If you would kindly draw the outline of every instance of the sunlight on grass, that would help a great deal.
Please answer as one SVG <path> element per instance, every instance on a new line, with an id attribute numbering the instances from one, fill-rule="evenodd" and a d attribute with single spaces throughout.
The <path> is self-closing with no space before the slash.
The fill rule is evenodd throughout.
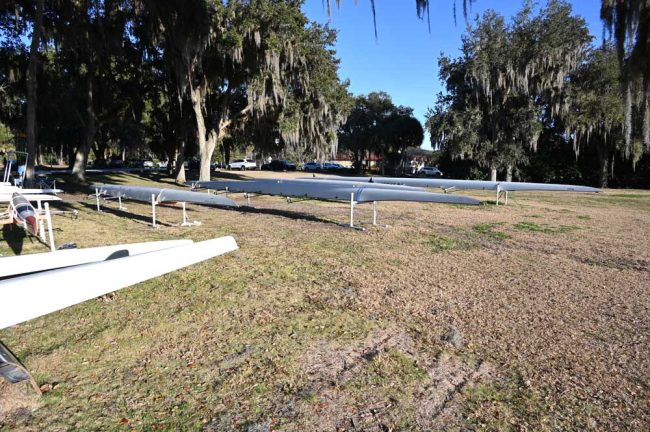
<path id="1" fill-rule="evenodd" d="M 489 223 L 483 223 L 481 224 L 475 224 L 472 228 L 474 232 L 478 233 L 493 239 L 502 241 L 511 238 L 511 236 L 505 233 L 498 231 L 496 231 L 493 229 L 501 224 Z"/>
<path id="2" fill-rule="evenodd" d="M 520 222 L 514 225 L 514 229 L 515 228 L 522 231 L 534 232 L 538 232 L 546 234 L 553 234 L 566 233 L 574 231 L 580 229 L 580 227 L 569 225 L 562 225 L 556 226 L 548 224 L 539 224 L 532 222 L 524 221 L 526 222 Z"/>

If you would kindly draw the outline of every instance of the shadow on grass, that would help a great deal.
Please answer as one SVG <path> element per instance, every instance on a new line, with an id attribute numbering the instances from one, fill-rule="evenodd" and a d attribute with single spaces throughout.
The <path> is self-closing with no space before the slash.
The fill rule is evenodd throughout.
<path id="1" fill-rule="evenodd" d="M 26 241 L 33 243 L 35 242 L 43 245 L 49 248 L 49 244 L 41 240 L 40 238 L 29 235 L 20 227 L 13 224 L 3 225 L 2 234 L 2 240 L 4 240 L 15 255 L 21 255 Z M 58 231 L 56 228 L 54 231 Z"/>
<path id="2" fill-rule="evenodd" d="M 3 236 L 3 240 L 7 242 L 8 245 L 16 256 L 21 254 L 26 236 L 25 230 L 19 229 L 11 224 L 7 224 L 3 226 L 2 232 Z"/>
<path id="3" fill-rule="evenodd" d="M 340 223 L 336 221 L 326 219 L 307 213 L 288 210 L 284 210 L 269 208 L 264 208 L 244 206 L 241 206 L 235 209 L 227 208 L 239 211 L 243 213 L 260 214 L 284 217 L 289 219 L 298 220 L 303 220 L 312 222 L 316 222 L 334 225 L 335 226 L 347 226 L 347 224 Z"/>
<path id="4" fill-rule="evenodd" d="M 220 170 L 211 173 L 211 178 L 216 180 L 220 179 L 235 180 L 250 180 L 254 178 L 244 174 L 248 171 L 230 171 Z M 197 172 L 195 173 L 191 173 L 187 175 L 188 181 L 198 181 L 198 177 L 199 173 Z M 190 176 L 192 179 L 190 180 Z"/>
<path id="5" fill-rule="evenodd" d="M 130 212 L 126 210 L 121 210 L 118 208 L 110 207 L 102 203 L 101 208 L 101 212 L 111 214 L 119 217 L 131 219 L 145 224 L 150 225 L 152 221 L 151 215 L 144 215 Z M 93 200 L 93 202 L 86 202 L 80 203 L 88 209 L 96 211 L 96 204 Z M 167 222 L 162 221 L 157 218 L 156 220 L 156 224 L 162 226 L 170 227 L 175 226 L 175 224 Z M 182 218 L 179 210 L 179 219 Z"/>
<path id="6" fill-rule="evenodd" d="M 161 187 L 171 186 L 175 185 L 174 179 L 170 177 L 165 173 L 161 173 L 153 171 L 141 171 L 143 172 L 115 173 L 87 173 L 85 182 L 77 182 L 73 180 L 71 175 L 67 174 L 56 174 L 51 177 L 56 180 L 56 187 L 63 190 L 67 193 L 79 193 L 88 194 L 92 192 L 91 185 L 96 183 L 103 184 L 128 185 L 133 184 L 135 176 L 158 183 L 162 183 Z"/>

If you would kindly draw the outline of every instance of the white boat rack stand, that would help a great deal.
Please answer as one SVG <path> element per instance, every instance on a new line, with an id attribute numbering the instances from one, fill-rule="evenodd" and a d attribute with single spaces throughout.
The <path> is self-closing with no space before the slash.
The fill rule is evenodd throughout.
<path id="1" fill-rule="evenodd" d="M 350 203 L 350 220 L 349 227 L 354 229 L 363 230 L 365 229 L 354 225 L 354 207 L 359 203 L 354 200 L 354 192 L 351 192 Z M 377 227 L 377 202 L 373 200 L 372 205 L 373 216 L 372 219 L 372 225 Z M 251 206 L 251 197 L 257 196 L 250 193 L 244 193 L 244 197 L 247 201 L 248 206 Z M 301 201 L 302 200 L 295 201 L 292 197 L 286 196 L 287 203 L 292 203 Z M 230 193 L 228 187 L 226 187 L 223 192 L 226 196 Z M 191 186 L 192 190 L 196 187 L 194 182 Z M 212 189 L 207 189 L 207 193 L 212 193 Z M 310 198 L 306 198 L 305 200 L 310 200 Z M 218 190 L 214 192 L 218 194 Z"/>
<path id="2" fill-rule="evenodd" d="M 351 192 L 350 201 L 350 220 L 349 227 L 355 229 L 361 230 L 365 230 L 364 228 L 360 227 L 354 225 L 354 207 L 359 203 L 354 200 L 354 192 Z M 372 219 L 372 225 L 377 227 L 377 201 L 372 201 L 372 210 L 373 214 Z"/>
<path id="3" fill-rule="evenodd" d="M 500 198 L 503 194 L 504 198 L 504 205 L 508 205 L 508 191 L 506 190 L 502 190 L 498 187 L 497 186 L 496 192 L 496 196 L 495 203 L 497 207 L 499 204 Z M 447 188 L 442 188 L 443 192 L 446 193 L 451 193 L 456 191 L 458 189 L 454 186 Z"/>
<path id="4" fill-rule="evenodd" d="M 102 198 L 106 201 L 117 199 L 119 204 L 119 210 L 127 210 L 122 204 L 122 196 L 112 197 L 104 197 L 99 193 L 99 188 L 95 188 L 95 192 L 97 212 L 101 212 L 100 198 Z M 189 222 L 187 215 L 186 202 L 180 202 L 182 209 L 182 221 L 179 225 L 185 227 L 196 226 L 201 225 L 201 222 L 197 221 Z M 156 210 L 156 206 L 161 205 L 156 194 L 152 194 L 151 197 L 152 221 L 152 227 L 157 228 Z"/>
<path id="5" fill-rule="evenodd" d="M 502 190 L 498 187 L 497 186 L 496 193 L 496 206 L 500 205 L 499 204 L 499 200 L 502 193 L 505 198 L 504 199 L 504 205 L 507 205 L 508 203 L 508 191 L 506 190 Z"/>
<path id="6" fill-rule="evenodd" d="M 50 210 L 49 203 L 46 202 L 42 204 L 40 200 L 37 200 L 37 216 L 39 231 L 38 236 L 42 242 L 49 246 L 51 251 L 55 251 L 56 249 L 53 232 L 51 212 Z M 6 214 L 6 219 L 0 219 L 0 224 L 13 224 L 17 220 L 15 216 L 15 210 L 10 203 L 9 211 Z M 47 224 L 47 237 L 46 235 L 46 231 L 45 224 Z"/>
<path id="7" fill-rule="evenodd" d="M 202 223 L 198 221 L 189 222 L 187 216 L 186 202 L 180 202 L 182 209 L 182 221 L 180 226 L 185 227 L 198 226 Z M 152 216 L 152 225 L 155 229 L 157 227 L 156 218 L 156 206 L 160 205 L 158 198 L 155 194 L 151 194 Z"/>

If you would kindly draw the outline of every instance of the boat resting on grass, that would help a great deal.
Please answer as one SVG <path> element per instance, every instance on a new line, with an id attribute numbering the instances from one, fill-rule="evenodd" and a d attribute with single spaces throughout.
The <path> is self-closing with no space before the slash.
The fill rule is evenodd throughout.
<path id="1" fill-rule="evenodd" d="M 112 292 L 179 269 L 239 249 L 234 237 L 228 236 L 195 243 L 184 241 L 156 242 L 152 245 L 140 244 L 126 245 L 130 252 L 139 252 L 128 256 L 122 255 L 113 259 L 83 264 L 15 277 L 0 282 L 0 330 Z M 37 384 L 26 369 L 4 345 L 0 342 L 0 376 L 10 383 L 14 383 L 29 380 L 37 394 L 41 393 Z M 108 249 L 90 259 L 104 257 Z M 49 254 L 40 254 L 45 261 Z"/>
<path id="2" fill-rule="evenodd" d="M 98 194 L 98 195 L 131 200 L 147 202 L 151 203 L 153 198 L 154 204 L 185 202 L 205 205 L 226 206 L 238 206 L 235 202 L 229 198 L 217 195 L 203 193 L 199 193 L 188 190 L 148 187 L 140 186 L 100 184 L 94 184 L 90 188 Z"/>
<path id="3" fill-rule="evenodd" d="M 337 176 L 335 177 L 322 177 L 308 178 L 321 181 L 329 181 L 333 180 L 338 181 L 399 185 L 428 188 L 439 188 L 447 190 L 453 189 L 462 190 L 488 190 L 513 191 L 551 191 L 574 192 L 586 192 L 597 193 L 603 190 L 596 188 L 587 186 L 544 183 L 515 182 L 475 180 L 466 180 L 431 178 L 411 178 L 389 177 L 349 177 Z"/>
<path id="4" fill-rule="evenodd" d="M 442 189 L 446 192 L 451 192 L 457 190 L 495 190 L 497 195 L 496 202 L 498 205 L 500 193 L 520 191 L 543 191 L 566 192 L 598 193 L 603 191 L 597 188 L 587 186 L 544 183 L 514 182 L 498 181 L 470 180 L 447 179 L 437 178 L 412 178 L 390 177 L 353 177 L 336 176 L 332 177 L 312 177 L 307 179 L 318 181 L 342 181 L 354 183 L 363 183 L 382 184 L 428 188 L 438 188 Z"/>
<path id="5" fill-rule="evenodd" d="M 162 241 L 122 244 L 87 248 L 58 250 L 53 252 L 19 255 L 0 258 L 0 280 L 24 274 L 34 273 L 88 263 L 105 261 L 179 246 L 191 244 L 192 240 L 168 240 Z"/>
<path id="6" fill-rule="evenodd" d="M 405 186 L 371 184 L 364 182 L 352 182 L 335 180 L 301 179 L 264 179 L 260 180 L 238 181 L 202 181 L 190 183 L 194 187 L 226 191 L 290 197 L 340 201 L 352 201 L 358 203 L 384 201 L 406 201 L 477 205 L 481 202 L 469 197 L 432 193 L 422 188 Z"/>
<path id="7" fill-rule="evenodd" d="M 110 260 L 79 265 L 11 278 L 0 282 L 0 330 L 109 293 L 238 249 L 237 243 L 233 237 L 227 236 L 200 242 L 180 245 Z"/>

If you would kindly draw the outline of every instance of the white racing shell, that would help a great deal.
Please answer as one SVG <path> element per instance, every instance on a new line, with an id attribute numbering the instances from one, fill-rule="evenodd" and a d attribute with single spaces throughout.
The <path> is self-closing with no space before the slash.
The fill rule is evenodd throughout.
<path id="1" fill-rule="evenodd" d="M 206 205 L 229 206 L 238 206 L 233 200 L 222 196 L 202 193 L 198 193 L 186 190 L 146 187 L 140 186 L 100 185 L 92 185 L 91 190 L 97 190 L 102 195 L 146 202 L 151 202 L 153 194 L 156 203 L 173 202 L 186 202 Z"/>
<path id="2" fill-rule="evenodd" d="M 51 252 L 12 256 L 0 258 L 0 278 L 6 278 L 12 276 L 54 269 L 124 257 L 167 248 L 190 244 L 192 240 L 170 240 L 164 241 L 148 242 L 95 247 L 89 248 L 59 250 Z"/>
<path id="3" fill-rule="evenodd" d="M 262 180 L 240 181 L 205 181 L 193 183 L 195 187 L 248 193 L 328 200 L 349 201 L 353 196 L 355 202 L 391 201 L 409 201 L 458 204 L 479 205 L 479 201 L 468 197 L 430 193 L 421 188 L 404 186 L 380 185 L 357 182 L 303 179 L 266 179 Z"/>
<path id="4" fill-rule="evenodd" d="M 575 192 L 602 192 L 601 189 L 586 186 L 542 183 L 513 182 L 497 181 L 470 180 L 414 178 L 384 177 L 328 177 L 312 178 L 313 180 L 324 181 L 330 181 L 330 180 L 351 182 L 356 183 L 360 182 L 367 183 L 400 185 L 416 187 L 467 190 L 488 190 L 511 191 L 552 191 Z"/>
<path id="5" fill-rule="evenodd" d="M 232 236 L 218 238 L 101 262 L 91 263 L 12 278 L 0 282 L 0 329 L 8 327 L 109 293 L 135 284 L 226 253 L 238 249 L 237 244 Z"/>

